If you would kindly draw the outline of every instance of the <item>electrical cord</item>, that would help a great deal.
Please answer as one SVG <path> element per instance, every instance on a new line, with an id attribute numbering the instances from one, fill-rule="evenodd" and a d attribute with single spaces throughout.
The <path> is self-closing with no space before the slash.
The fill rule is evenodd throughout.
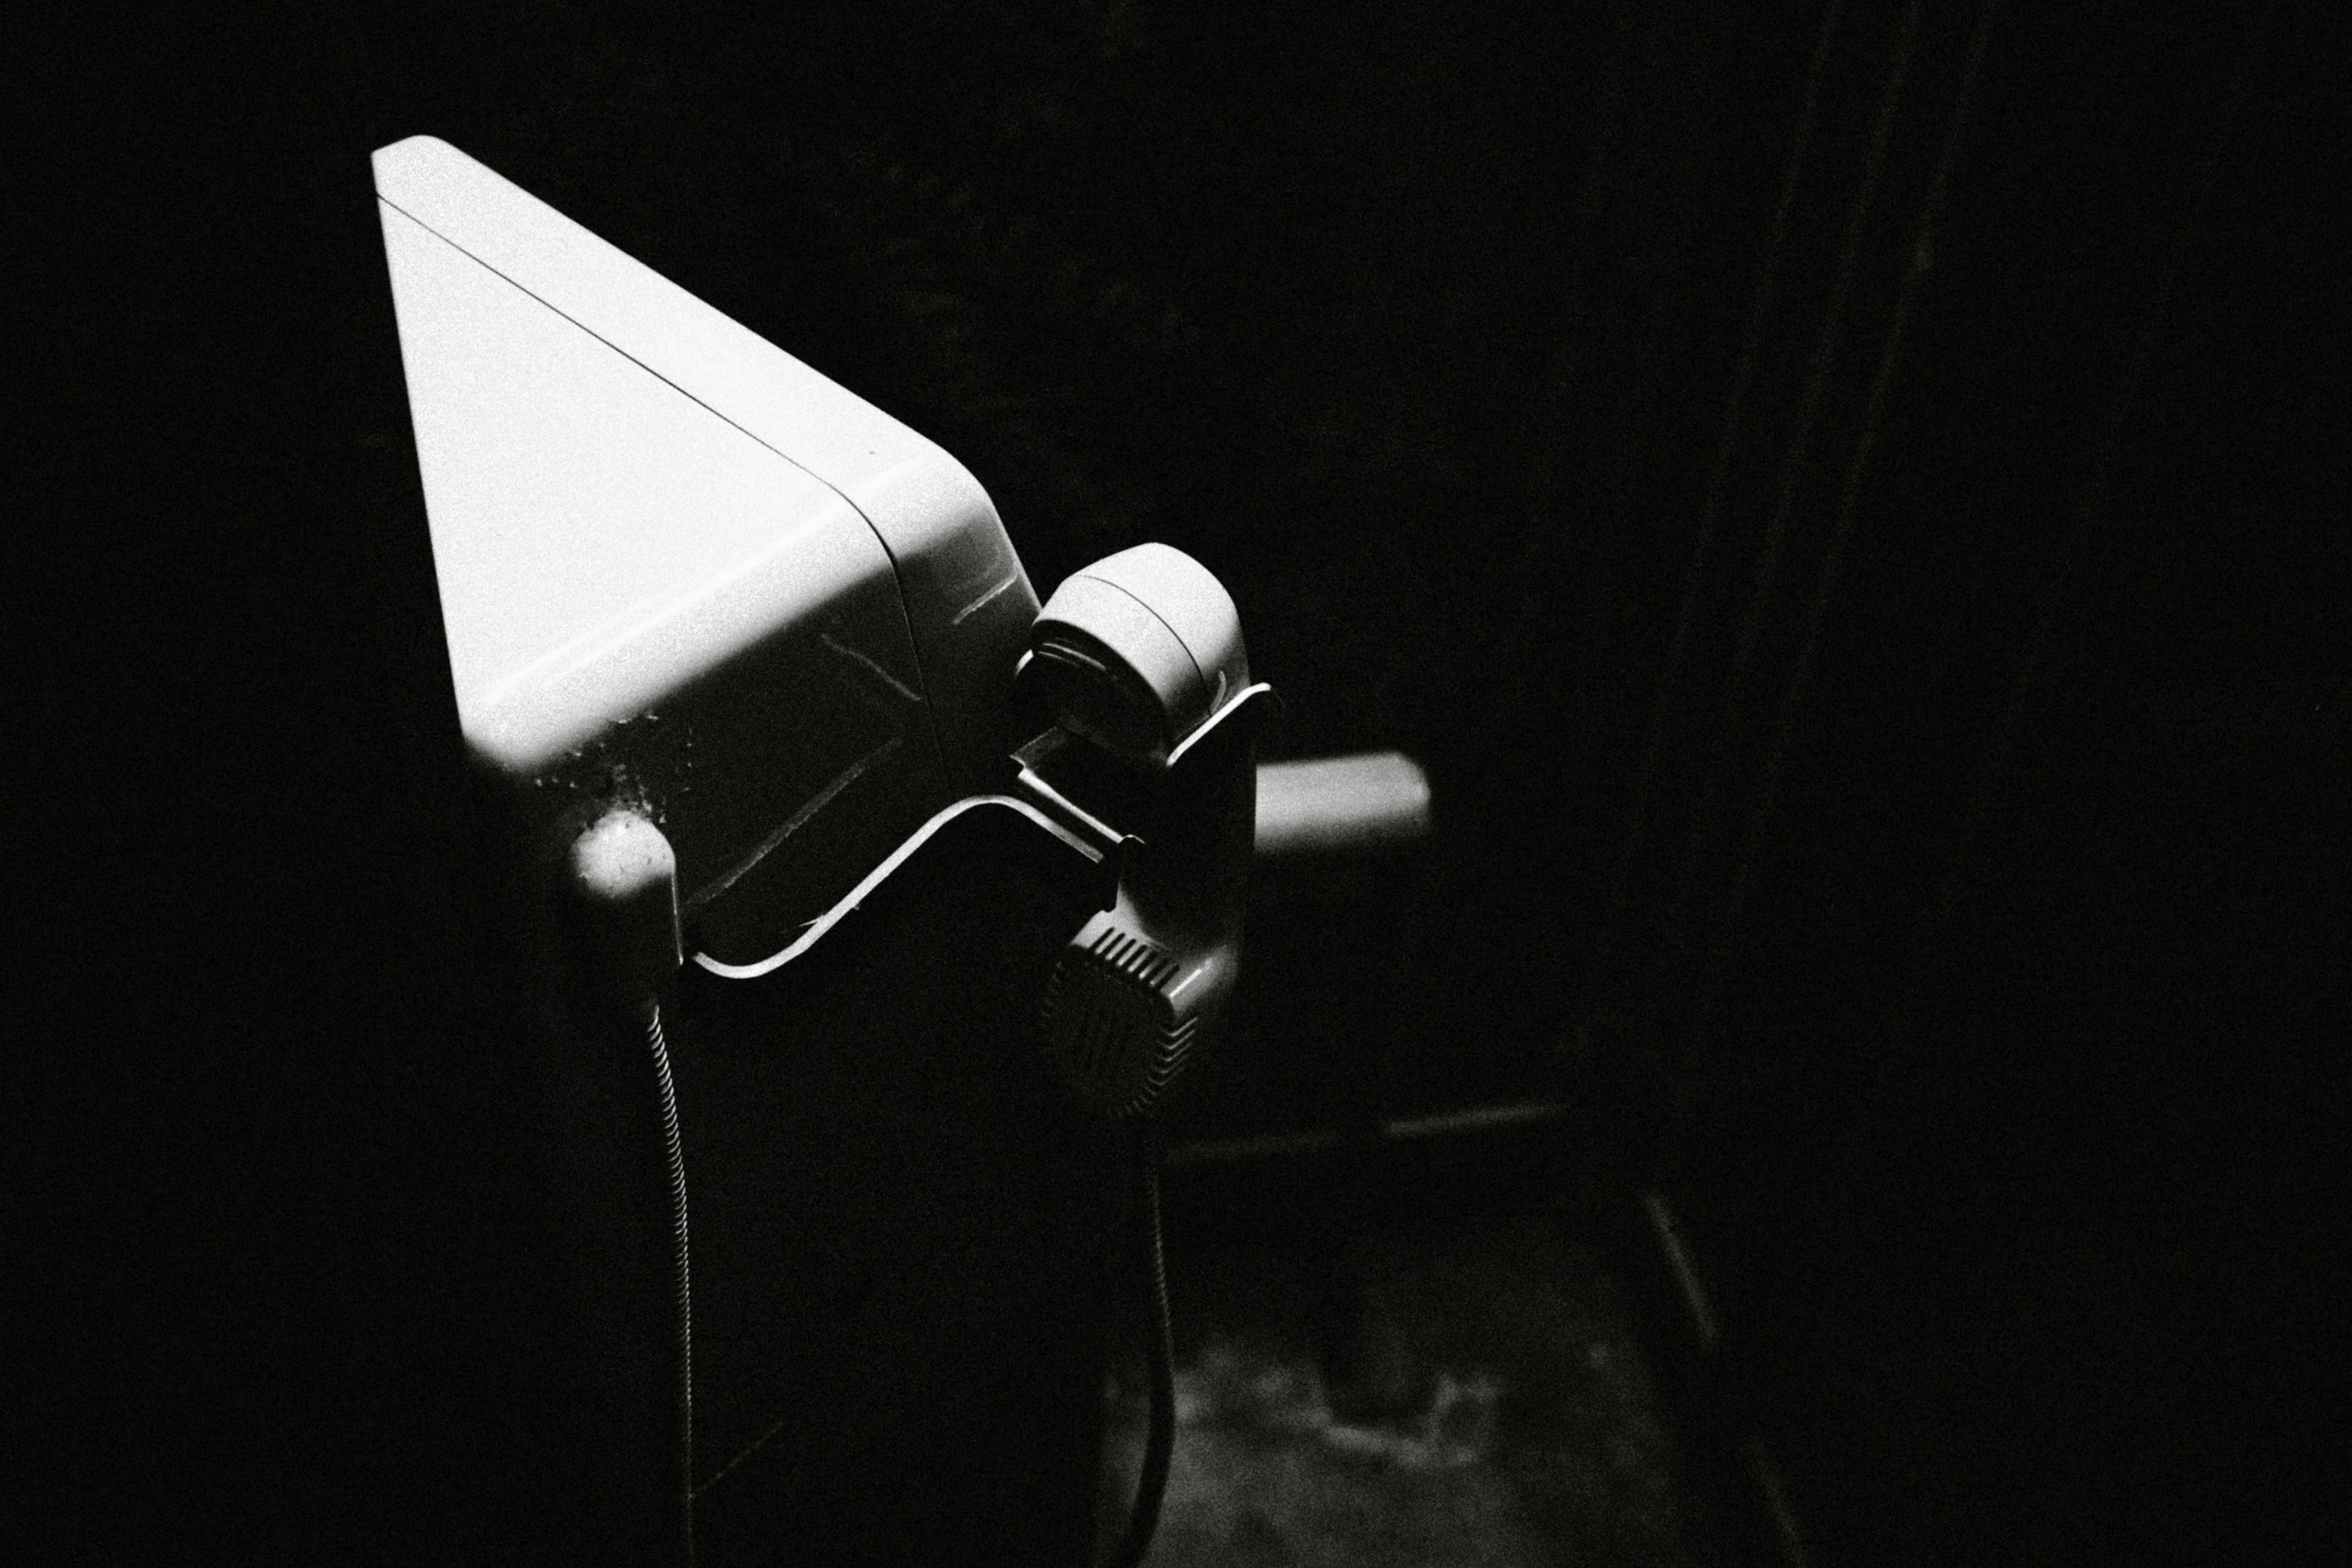
<path id="1" fill-rule="evenodd" d="M 665 1148 L 673 1240 L 673 1286 L 676 1302 L 677 1446 L 683 1562 L 691 1568 L 694 1559 L 692 1520 L 692 1323 L 688 1197 L 677 1100 L 658 1000 L 649 996 L 643 1002 L 641 1017 L 657 1089 Z"/>
<path id="2" fill-rule="evenodd" d="M 1146 1447 L 1128 1526 L 1108 1568 L 1135 1568 L 1144 1561 L 1156 1531 L 1172 1456 L 1174 1430 L 1173 1349 L 1160 1207 L 1160 1175 L 1162 1151 L 1156 1124 L 1146 1116 L 1134 1121 L 1134 1159 L 1139 1236 L 1151 1300 L 1153 1334 L 1150 1344 L 1150 1406 Z"/>
<path id="3" fill-rule="evenodd" d="M 597 1039 L 583 1042 L 583 1064 L 599 1080 L 611 1072 L 627 1110 L 631 1190 L 604 1194 L 629 1233 L 664 1211 L 669 1221 L 668 1302 L 658 1305 L 654 1237 L 633 1238 L 627 1261 L 588 1286 L 612 1329 L 634 1340 L 640 1331 L 657 1343 L 667 1331 L 673 1352 L 670 1422 L 676 1482 L 626 1506 L 649 1510 L 647 1524 L 662 1545 L 642 1541 L 632 1556 L 692 1565 L 692 1327 L 688 1192 L 677 1098 L 660 1005 L 660 987 L 681 963 L 674 850 L 656 825 L 640 810 L 614 806 L 574 839 L 568 853 L 570 926 L 578 946 L 583 1022 Z M 654 1487 L 659 1469 L 649 1454 L 622 1460 L 623 1468 L 646 1468 L 623 1485 Z M 637 1438 L 637 1394 L 626 1394 L 630 1447 Z M 643 1440 L 653 1441 L 656 1412 L 647 1409 Z M 657 1170 L 651 1145 L 656 1130 L 661 1147 Z M 602 1099 L 600 1081 L 590 1098 Z"/>

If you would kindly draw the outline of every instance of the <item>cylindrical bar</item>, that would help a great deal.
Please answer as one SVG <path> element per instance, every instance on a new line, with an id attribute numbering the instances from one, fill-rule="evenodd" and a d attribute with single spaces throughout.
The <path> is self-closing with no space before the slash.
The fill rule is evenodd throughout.
<path id="1" fill-rule="evenodd" d="M 1405 844 L 1426 837 L 1431 826 L 1431 790 L 1425 774 L 1418 763 L 1400 752 L 1387 752 L 1258 765 L 1255 851 L 1259 858 L 1324 853 L 1364 852 Z"/>

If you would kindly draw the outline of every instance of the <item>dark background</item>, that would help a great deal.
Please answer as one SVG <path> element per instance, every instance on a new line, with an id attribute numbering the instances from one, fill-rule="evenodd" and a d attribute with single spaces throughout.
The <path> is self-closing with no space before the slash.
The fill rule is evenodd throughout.
<path id="1" fill-rule="evenodd" d="M 20 1412 L 38 1466 L 15 1492 L 67 1539 L 373 1542 L 432 1488 L 467 1389 L 460 1236 L 481 1180 L 436 1160 L 469 1066 L 462 852 L 446 830 L 456 738 L 365 155 L 404 134 L 435 132 L 955 451 L 989 488 L 1040 590 L 1096 554 L 1159 537 L 1223 576 L 1287 712 L 1267 755 L 1402 747 L 1429 767 L 1440 826 L 1408 883 L 1335 880 L 1259 913 L 1259 952 L 1324 951 L 1309 980 L 1249 1000 L 1241 1037 L 1176 1115 L 1218 1137 L 1526 1098 L 1568 1100 L 1592 1163 L 1678 1193 L 1825 1561 L 2253 1553 L 2346 1489 L 2345 1450 L 2294 1412 L 2340 1399 L 2315 1350 L 2345 1289 L 2346 1226 L 2319 1168 L 2342 1123 L 2341 1017 L 2325 1010 L 2344 937 L 2344 279 L 2330 219 L 2337 58 L 2288 10 L 1850 5 L 1827 37 L 1817 7 L 1563 7 L 862 6 L 656 21 L 591 5 L 411 7 L 362 23 L 136 10 L 42 40 L 11 126 L 16 424 L 19 889 L 17 1215 L 33 1228 Z"/>

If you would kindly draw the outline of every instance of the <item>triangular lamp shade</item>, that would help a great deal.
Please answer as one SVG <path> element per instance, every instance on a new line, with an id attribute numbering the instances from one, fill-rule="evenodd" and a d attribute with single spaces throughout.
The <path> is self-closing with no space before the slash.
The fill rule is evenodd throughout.
<path id="1" fill-rule="evenodd" d="M 675 846 L 681 894 L 703 947 L 722 959 L 765 950 L 834 898 L 939 803 L 974 786 L 1003 752 L 995 723 L 1038 605 L 987 496 L 954 458 L 440 141 L 416 136 L 374 153 L 375 179 L 460 723 L 471 754 L 510 806 L 522 838 L 553 840 L 618 797 L 650 811 Z"/>

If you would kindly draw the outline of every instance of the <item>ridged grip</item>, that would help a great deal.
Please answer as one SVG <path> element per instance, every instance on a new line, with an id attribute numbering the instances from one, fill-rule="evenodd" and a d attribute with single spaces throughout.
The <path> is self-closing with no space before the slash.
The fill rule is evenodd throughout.
<path id="1" fill-rule="evenodd" d="M 1043 1007 L 1044 1022 L 1077 1097 L 1107 1116 L 1132 1115 L 1152 1109 L 1182 1070 L 1202 1023 L 1202 1011 L 1181 1005 L 1187 969 L 1198 985 L 1200 963 L 1188 965 L 1174 953 L 1138 934 L 1113 910 L 1097 914 L 1065 950 L 1048 983 Z"/>

